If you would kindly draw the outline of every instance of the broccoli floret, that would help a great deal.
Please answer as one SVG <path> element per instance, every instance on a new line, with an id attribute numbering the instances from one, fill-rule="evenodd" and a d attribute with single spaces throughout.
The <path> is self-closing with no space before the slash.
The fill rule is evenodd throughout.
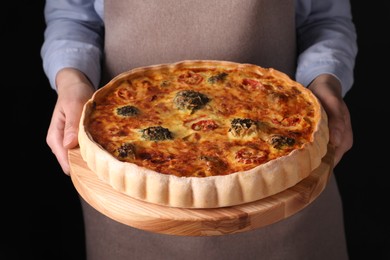
<path id="1" fill-rule="evenodd" d="M 138 114 L 139 114 L 139 110 L 135 107 L 130 105 L 125 105 L 127 106 L 118 107 L 116 110 L 117 114 L 123 116 L 134 116 Z"/>
<path id="2" fill-rule="evenodd" d="M 275 135 L 270 138 L 270 142 L 273 147 L 277 149 L 281 149 L 286 146 L 293 146 L 295 143 L 295 139 L 285 136 L 279 135 Z"/>
<path id="3" fill-rule="evenodd" d="M 229 132 L 231 132 L 233 136 L 240 136 L 242 137 L 246 135 L 249 135 L 257 130 L 257 124 L 254 120 L 246 118 L 234 118 L 231 122 L 231 127 L 229 130 Z"/>
<path id="4" fill-rule="evenodd" d="M 179 91 L 176 95 L 174 99 L 174 102 L 177 108 L 183 110 L 189 110 L 192 112 L 201 108 L 209 102 L 210 100 L 206 95 L 196 91 L 190 90 L 182 90 L 184 91 Z"/>
<path id="5" fill-rule="evenodd" d="M 169 129 L 159 126 L 152 126 L 154 127 L 149 127 L 142 130 L 141 129 L 142 134 L 142 138 L 146 139 L 144 140 L 155 141 L 169 140 L 173 139 L 171 132 L 170 133 Z"/>
<path id="6" fill-rule="evenodd" d="M 129 143 L 125 143 L 121 145 L 117 150 L 118 157 L 122 158 L 129 158 L 134 159 L 135 157 L 135 151 L 134 153 L 135 148 L 133 144 Z"/>
<path id="7" fill-rule="evenodd" d="M 224 80 L 228 75 L 228 74 L 224 72 L 210 77 L 208 78 L 208 82 L 212 84 L 213 83 L 215 83 L 219 81 L 224 81 Z"/>

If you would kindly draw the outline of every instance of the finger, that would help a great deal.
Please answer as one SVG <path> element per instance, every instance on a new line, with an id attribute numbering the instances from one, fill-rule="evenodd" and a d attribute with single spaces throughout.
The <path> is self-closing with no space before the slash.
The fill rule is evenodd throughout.
<path id="1" fill-rule="evenodd" d="M 69 175 L 70 170 L 69 169 L 68 157 L 67 150 L 63 145 L 63 135 L 64 131 L 63 127 L 63 123 L 60 117 L 58 117 L 58 113 L 54 112 L 52 120 L 49 127 L 46 139 L 47 144 L 48 144 L 51 149 L 52 153 L 56 156 L 56 158 L 62 169 L 65 174 Z"/>
<path id="2" fill-rule="evenodd" d="M 76 103 L 71 106 L 67 106 L 71 109 L 68 111 L 66 111 L 66 117 L 64 133 L 63 146 L 68 149 L 70 149 L 75 148 L 78 144 L 78 137 L 79 123 L 81 115 L 81 113 L 83 105 L 80 103 Z"/>
<path id="3" fill-rule="evenodd" d="M 335 165 L 339 164 L 338 163 L 347 151 L 350 150 L 353 144 L 353 136 L 352 127 L 348 110 L 345 105 L 341 108 L 342 114 L 341 112 L 342 117 L 333 116 L 329 122 L 330 134 L 330 141 L 335 147 Z"/>
<path id="4" fill-rule="evenodd" d="M 60 149 L 59 151 L 58 149 L 56 153 L 54 153 L 57 159 L 57 160 L 61 167 L 63 172 L 67 175 L 70 175 L 70 168 L 68 158 L 68 150 L 66 149 Z"/>

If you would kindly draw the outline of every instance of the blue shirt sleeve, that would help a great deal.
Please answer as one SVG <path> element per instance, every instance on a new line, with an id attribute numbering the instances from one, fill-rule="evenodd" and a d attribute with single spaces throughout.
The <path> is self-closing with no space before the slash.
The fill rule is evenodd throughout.
<path id="1" fill-rule="evenodd" d="M 43 62 L 43 68 L 52 88 L 56 90 L 55 78 L 58 71 L 64 68 L 69 67 L 75 68 L 85 73 L 94 86 L 98 87 L 100 79 L 104 26 L 102 18 L 103 10 L 103 1 L 96 2 L 92 0 L 81 0 L 77 1 L 67 0 L 47 0 L 45 5 L 44 14 L 46 24 L 46 28 L 44 34 L 44 42 L 41 49 L 41 55 Z"/>
<path id="2" fill-rule="evenodd" d="M 298 59 L 296 76 L 296 80 L 306 86 L 317 76 L 324 73 L 331 74 L 338 78 L 341 81 L 343 97 L 349 91 L 353 84 L 355 59 L 358 51 L 356 29 L 352 19 L 351 8 L 349 0 L 300 0 L 296 2 L 296 19 L 298 47 Z"/>
<path id="3" fill-rule="evenodd" d="M 343 88 L 343 96 L 352 87 L 354 65 L 357 52 L 356 31 L 352 21 L 351 8 L 349 0 L 296 0 L 296 21 L 298 45 L 298 58 L 296 80 L 307 86 L 317 75 L 325 73 L 332 74 L 340 80 Z M 72 67 L 84 72 L 97 89 L 100 79 L 104 29 L 103 16 L 103 0 L 81 0 L 77 1 L 65 0 L 47 0 L 44 12 L 47 26 L 45 33 L 45 39 L 41 51 L 44 70 L 52 86 L 55 90 L 55 76 L 60 69 L 67 67 Z"/>

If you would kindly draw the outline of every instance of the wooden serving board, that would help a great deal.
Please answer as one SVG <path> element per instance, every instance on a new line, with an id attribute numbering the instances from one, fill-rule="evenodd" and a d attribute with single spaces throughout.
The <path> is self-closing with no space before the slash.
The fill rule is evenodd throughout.
<path id="1" fill-rule="evenodd" d="M 324 189 L 332 172 L 334 151 L 329 147 L 327 155 L 323 159 L 321 165 L 308 177 L 292 187 L 272 196 L 250 203 L 229 207 L 210 209 L 191 209 L 167 207 L 138 200 L 115 190 L 108 184 L 99 179 L 88 167 L 80 154 L 79 148 L 69 150 L 69 157 L 72 181 L 79 194 L 92 206 L 103 214 L 121 223 L 143 230 L 166 234 L 188 236 L 209 236 L 229 234 L 247 231 L 262 227 L 284 219 L 296 213 L 311 203 Z"/>

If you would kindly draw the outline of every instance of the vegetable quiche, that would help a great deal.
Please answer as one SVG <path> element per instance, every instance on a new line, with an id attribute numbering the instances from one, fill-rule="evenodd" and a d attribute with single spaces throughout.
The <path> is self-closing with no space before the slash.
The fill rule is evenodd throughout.
<path id="1" fill-rule="evenodd" d="M 318 100 L 309 90 L 280 71 L 251 64 L 245 64 L 226 61 L 200 60 L 187 60 L 175 63 L 155 65 L 133 69 L 122 73 L 94 93 L 93 97 L 85 104 L 80 123 L 79 134 L 80 151 L 89 168 L 102 180 L 110 184 L 114 189 L 134 198 L 147 202 L 174 207 L 193 208 L 211 208 L 231 206 L 254 201 L 273 195 L 290 187 L 309 176 L 312 171 L 320 165 L 322 157 L 326 154 L 329 137 L 326 114 Z"/>

